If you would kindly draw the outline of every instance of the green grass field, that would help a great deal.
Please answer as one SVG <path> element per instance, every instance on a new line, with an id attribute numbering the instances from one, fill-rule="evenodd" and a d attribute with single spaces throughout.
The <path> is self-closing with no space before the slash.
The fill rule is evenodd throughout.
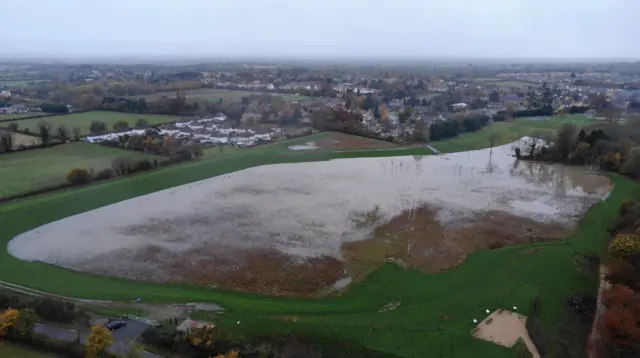
<path id="1" fill-rule="evenodd" d="M 535 119 L 518 119 L 508 122 L 496 122 L 489 126 L 485 127 L 480 131 L 469 133 L 463 133 L 456 137 L 450 140 L 444 140 L 433 142 L 432 145 L 444 153 L 485 148 L 489 147 L 489 136 L 493 133 L 497 134 L 499 138 L 496 145 L 501 145 L 513 142 L 524 136 L 530 136 L 537 131 L 540 135 L 553 136 L 557 133 L 557 130 L 565 124 L 574 124 L 579 128 L 587 126 L 597 122 L 582 115 L 571 115 L 564 118 L 553 118 L 545 120 Z"/>
<path id="2" fill-rule="evenodd" d="M 598 256 L 604 251 L 609 234 L 606 230 L 616 217 L 620 203 L 637 192 L 638 186 L 634 181 L 618 176 L 611 176 L 616 186 L 607 200 L 594 206 L 580 223 L 577 233 L 560 242 L 514 246 L 474 253 L 459 267 L 437 274 L 427 274 L 387 264 L 341 295 L 314 299 L 275 298 L 258 295 L 186 286 L 158 284 L 87 275 L 40 263 L 20 261 L 4 251 L 0 252 L 0 279 L 53 293 L 83 298 L 130 300 L 139 297 L 148 302 L 217 302 L 227 309 L 215 324 L 238 337 L 267 333 L 295 333 L 327 340 L 343 340 L 354 346 L 363 346 L 404 357 L 516 357 L 516 350 L 473 339 L 469 332 L 475 327 L 471 320 L 485 318 L 484 310 L 517 306 L 519 312 L 529 316 L 533 300 L 537 297 L 536 326 L 547 342 L 545 357 L 583 357 L 589 322 L 582 324 L 566 303 L 572 295 L 595 294 L 598 282 L 597 273 L 583 266 L 584 256 Z M 0 242 L 5 245 L 14 236 L 49 222 L 133 197 L 262 164 L 327 160 L 337 155 L 329 151 L 293 152 L 286 149 L 290 144 L 305 143 L 319 137 L 307 137 L 261 147 L 222 154 L 206 159 L 91 186 L 0 205 Z M 482 146 L 483 131 L 460 137 L 458 147 Z M 506 123 L 493 129 L 509 133 L 532 129 L 531 125 Z M 393 301 L 400 302 L 400 306 L 391 311 L 379 312 L 380 308 Z M 539 128 L 557 128 L 561 124 L 532 122 Z M 450 150 L 456 146 L 455 140 L 434 145 L 448 145 Z"/>
<path id="3" fill-rule="evenodd" d="M 77 113 L 66 115 L 20 120 L 9 122 L 3 122 L 1 126 L 6 126 L 10 123 L 17 123 L 20 129 L 28 128 L 34 133 L 38 133 L 39 123 L 43 121 L 50 123 L 53 129 L 61 125 L 67 126 L 69 130 L 79 127 L 84 135 L 89 134 L 90 125 L 92 121 L 102 121 L 106 123 L 109 130 L 111 130 L 113 125 L 119 121 L 127 121 L 132 128 L 138 118 L 145 118 L 151 125 L 179 120 L 181 117 L 177 116 L 145 114 L 127 113 L 104 111 L 90 111 L 92 112 Z"/>
<path id="4" fill-rule="evenodd" d="M 17 119 L 27 117 L 37 116 L 41 116 L 45 115 L 44 113 L 40 112 L 26 112 L 28 113 L 12 114 L 0 114 L 0 121 L 6 120 Z M 1 126 L 3 124 L 1 123 L 0 123 Z"/>
<path id="5" fill-rule="evenodd" d="M 58 185 L 64 183 L 66 175 L 72 168 L 94 169 L 96 172 L 102 169 L 109 168 L 113 158 L 120 156 L 136 159 L 153 159 L 158 157 L 143 154 L 143 153 L 102 146 L 81 142 L 75 142 L 48 148 L 38 149 L 0 155 L 0 197 L 5 197 L 46 187 Z"/>
<path id="6" fill-rule="evenodd" d="M 205 102 L 203 101 L 216 102 L 221 98 L 225 101 L 239 102 L 244 97 L 248 97 L 252 95 L 268 94 L 274 96 L 280 96 L 286 101 L 301 101 L 309 98 L 309 97 L 292 94 L 284 94 L 269 92 L 260 92 L 236 90 L 214 89 L 208 89 L 197 89 L 185 91 L 186 100 L 190 101 Z M 148 95 L 140 96 L 133 96 L 130 98 L 136 98 L 157 99 L 163 96 L 170 98 L 175 98 L 176 94 L 175 92 L 161 92 Z"/>
<path id="7" fill-rule="evenodd" d="M 61 358 L 61 356 L 50 353 L 43 352 L 27 347 L 13 343 L 4 341 L 0 341 L 0 357 L 15 358 Z"/>

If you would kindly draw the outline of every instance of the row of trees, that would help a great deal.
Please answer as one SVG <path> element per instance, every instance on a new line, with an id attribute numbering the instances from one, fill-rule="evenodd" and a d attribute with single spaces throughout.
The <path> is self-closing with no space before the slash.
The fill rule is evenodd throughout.
<path id="1" fill-rule="evenodd" d="M 608 246 L 608 255 L 605 262 L 608 268 L 605 279 L 613 286 L 604 292 L 601 298 L 605 311 L 599 319 L 597 329 L 606 348 L 618 357 L 637 357 L 640 353 L 640 234 L 640 203 L 633 200 L 626 200 L 620 207 L 619 216 L 611 230 L 615 237 Z"/>
<path id="2" fill-rule="evenodd" d="M 525 148 L 515 148 L 516 156 L 525 159 L 529 159 L 556 162 L 567 164 L 578 164 L 596 166 L 602 170 L 613 171 L 636 178 L 640 177 L 640 149 L 636 148 L 632 140 L 625 136 L 607 135 L 603 129 L 592 130 L 588 134 L 583 128 L 578 132 L 575 125 L 567 124 L 560 128 L 555 137 L 549 137 L 535 133 Z"/>
<path id="3" fill-rule="evenodd" d="M 10 152 L 16 150 L 23 150 L 35 147 L 44 147 L 55 144 L 65 143 L 69 141 L 79 141 L 81 138 L 81 132 L 80 128 L 73 128 L 71 131 L 66 125 L 60 125 L 55 128 L 48 122 L 43 121 L 38 124 L 38 131 L 33 134 L 30 128 L 21 129 L 18 123 L 13 122 L 8 125 L 8 131 L 4 131 L 0 132 L 0 152 Z M 39 137 L 40 145 L 36 141 L 35 137 L 33 146 L 22 143 L 16 146 L 15 133 L 22 133 Z"/>
<path id="4" fill-rule="evenodd" d="M 18 309 L 8 308 L 0 317 L 0 340 L 4 339 L 8 339 L 36 346 L 36 348 L 44 349 L 51 348 L 47 337 L 40 337 L 35 334 L 34 329 L 39 318 L 35 311 L 29 308 Z M 91 328 L 84 351 L 85 358 L 91 358 L 106 357 L 105 352 L 106 348 L 113 344 L 113 338 L 110 331 L 103 325 L 96 325 Z M 79 348 L 80 343 L 78 338 L 75 343 L 76 347 L 67 347 L 68 353 L 78 354 L 81 349 L 76 350 L 72 348 Z M 127 356 L 132 358 L 141 356 L 133 351 Z M 55 348 L 62 348 L 64 351 L 64 346 L 60 344 Z"/>

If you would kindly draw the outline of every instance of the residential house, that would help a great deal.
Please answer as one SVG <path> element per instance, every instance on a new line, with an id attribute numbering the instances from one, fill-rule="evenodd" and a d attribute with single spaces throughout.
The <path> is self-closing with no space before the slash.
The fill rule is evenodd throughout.
<path id="1" fill-rule="evenodd" d="M 403 100 L 399 99 L 394 99 L 389 102 L 388 107 L 391 109 L 402 109 L 404 106 Z"/>
<path id="2" fill-rule="evenodd" d="M 239 123 L 251 125 L 254 124 L 259 123 L 262 117 L 263 116 L 259 113 L 255 112 L 245 112 L 242 116 Z"/>
<path id="3" fill-rule="evenodd" d="M 451 107 L 454 112 L 458 112 L 466 110 L 468 106 L 466 103 L 454 103 L 456 104 L 452 104 Z"/>

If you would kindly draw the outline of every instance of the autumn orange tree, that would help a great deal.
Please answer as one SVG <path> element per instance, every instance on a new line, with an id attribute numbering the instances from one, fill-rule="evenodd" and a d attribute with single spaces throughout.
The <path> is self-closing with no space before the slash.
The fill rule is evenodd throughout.
<path id="1" fill-rule="evenodd" d="M 3 337 L 9 334 L 16 326 L 19 318 L 19 314 L 18 310 L 14 309 L 7 309 L 0 317 L 0 337 Z"/>
<path id="2" fill-rule="evenodd" d="M 640 252 L 640 235 L 633 235 L 621 234 L 616 236 L 616 238 L 612 240 L 608 247 L 608 251 L 615 257 L 627 257 L 635 253 Z"/>
<path id="3" fill-rule="evenodd" d="M 35 325 L 37 321 L 37 314 L 31 309 L 23 309 L 19 310 L 13 309 L 7 309 L 0 317 L 0 337 L 8 335 L 24 337 L 32 334 Z"/>
<path id="4" fill-rule="evenodd" d="M 109 346 L 113 343 L 113 338 L 111 332 L 103 325 L 95 325 L 91 327 L 91 332 L 87 340 L 86 355 L 87 358 L 95 358 L 99 357 L 102 352 Z"/>
<path id="5" fill-rule="evenodd" d="M 225 354 L 221 354 L 214 357 L 215 358 L 240 358 L 240 354 L 237 351 L 233 350 L 229 352 L 228 352 Z"/>
<path id="6" fill-rule="evenodd" d="M 189 342 L 194 346 L 199 348 L 210 349 L 214 346 L 215 342 L 218 338 L 217 332 L 214 326 L 210 325 L 206 325 L 204 326 L 190 329 L 186 337 Z"/>
<path id="7" fill-rule="evenodd" d="M 608 308 L 599 320 L 597 327 L 604 342 L 616 349 L 636 349 L 640 341 L 640 300 L 638 296 L 631 288 L 621 285 L 616 285 L 602 294 L 602 302 Z"/>

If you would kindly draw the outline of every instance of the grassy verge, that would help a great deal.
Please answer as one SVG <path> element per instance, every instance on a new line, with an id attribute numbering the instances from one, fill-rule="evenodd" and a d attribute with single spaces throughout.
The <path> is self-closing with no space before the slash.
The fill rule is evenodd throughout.
<path id="1" fill-rule="evenodd" d="M 529 307 L 537 294 L 540 313 L 539 328 L 546 335 L 558 337 L 546 351 L 555 353 L 551 357 L 584 357 L 584 344 L 588 327 L 576 322 L 566 302 L 573 295 L 596 292 L 597 274 L 580 265 L 576 257 L 600 254 L 604 248 L 608 237 L 607 228 L 615 218 L 620 202 L 638 188 L 636 182 L 614 175 L 615 189 L 606 202 L 595 205 L 580 223 L 578 232 L 562 242 L 516 246 L 474 253 L 462 266 L 439 274 L 426 274 L 389 264 L 372 273 L 361 283 L 353 286 L 341 296 L 312 299 L 278 298 L 220 290 L 209 290 L 192 286 L 166 285 L 87 275 L 44 264 L 19 261 L 5 252 L 0 252 L 0 279 L 53 293 L 82 298 L 130 300 L 140 296 L 145 301 L 172 302 L 217 302 L 227 309 L 217 322 L 219 326 L 237 336 L 252 336 L 268 334 L 294 334 L 339 341 L 356 342 L 363 347 L 404 357 L 516 357 L 517 351 L 474 339 L 469 335 L 474 326 L 471 320 L 484 318 L 485 309 Z M 0 242 L 6 244 L 14 236 L 43 224 L 105 205 L 170 187 L 262 164 L 324 160 L 332 158 L 331 152 L 294 152 L 285 150 L 293 142 L 285 142 L 234 153 L 77 190 L 21 201 L 0 208 Z M 399 306 L 392 311 L 380 312 L 381 308 L 391 302 L 400 302 Z M 575 328 L 567 329 L 566 322 L 575 322 Z M 307 137 L 296 140 L 303 143 L 311 140 Z"/>

